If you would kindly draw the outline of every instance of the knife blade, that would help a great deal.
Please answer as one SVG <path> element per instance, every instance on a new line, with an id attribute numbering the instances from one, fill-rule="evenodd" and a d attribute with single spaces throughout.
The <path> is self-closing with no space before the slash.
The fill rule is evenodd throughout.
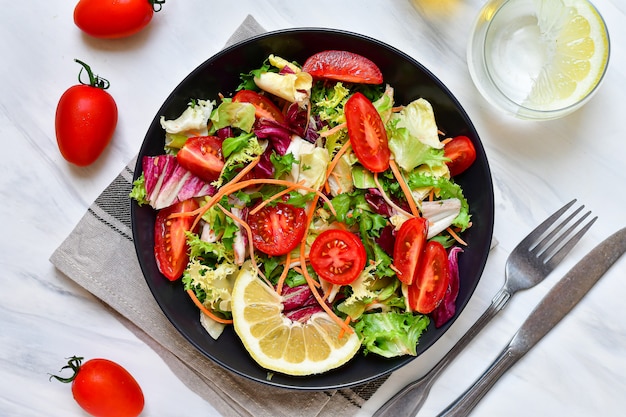
<path id="1" fill-rule="evenodd" d="M 626 250 L 626 227 L 611 235 L 593 249 L 586 255 L 554 285 L 530 314 L 513 337 L 510 342 L 480 378 L 466 391 L 438 416 L 453 417 L 467 416 L 500 377 L 534 346 L 569 313 L 584 296 L 621 256 Z"/>

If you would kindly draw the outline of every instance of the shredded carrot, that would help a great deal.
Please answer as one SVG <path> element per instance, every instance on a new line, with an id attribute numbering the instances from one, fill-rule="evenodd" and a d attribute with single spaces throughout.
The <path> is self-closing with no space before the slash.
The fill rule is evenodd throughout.
<path id="1" fill-rule="evenodd" d="M 330 136 L 335 133 L 343 129 L 347 126 L 347 123 L 345 122 L 342 123 L 326 131 L 320 132 L 319 135 L 321 137 L 326 137 Z"/>
<path id="2" fill-rule="evenodd" d="M 349 326 L 350 321 L 351 323 L 351 317 L 348 315 L 344 321 L 345 326 L 344 328 L 343 326 L 338 335 L 339 340 L 340 339 L 344 336 L 346 327 L 351 329 Z"/>
<path id="3" fill-rule="evenodd" d="M 416 217 L 420 217 L 419 211 L 416 206 L 414 198 L 396 163 L 395 163 L 394 159 L 390 159 L 390 167 L 403 192 L 404 193 L 412 213 Z"/>
<path id="4" fill-rule="evenodd" d="M 284 264 L 284 268 L 278 280 L 276 292 L 280 295 L 282 294 L 282 289 L 290 267 L 291 259 L 291 254 L 290 252 L 286 254 L 286 258 Z"/>
<path id="5" fill-rule="evenodd" d="M 199 208 L 193 211 L 182 213 L 174 213 L 169 217 L 196 216 L 194 222 L 191 227 L 191 231 L 195 228 L 203 215 L 223 197 L 237 191 L 252 185 L 267 184 L 276 185 L 280 185 L 288 187 L 295 186 L 295 187 L 315 194 L 325 200 L 333 214 L 336 215 L 332 204 L 328 198 L 318 190 L 296 183 L 290 181 L 273 179 L 252 179 L 248 180 L 240 181 L 237 183 L 230 183 L 220 188 L 216 194 L 212 196 L 206 204 Z"/>
<path id="6" fill-rule="evenodd" d="M 311 291 L 321 307 L 323 308 L 330 317 L 348 333 L 354 333 L 354 330 L 344 322 L 341 318 L 337 316 L 321 297 L 317 289 L 315 284 L 319 285 L 309 274 L 304 262 L 305 262 L 304 257 L 305 246 L 301 244 L 300 249 L 300 258 L 303 266 L 303 274 L 311 290 Z"/>
<path id="7" fill-rule="evenodd" d="M 446 144 L 451 141 L 452 141 L 453 138 L 449 137 L 444 139 L 440 142 L 445 145 Z"/>
<path id="8" fill-rule="evenodd" d="M 253 265 L 259 276 L 261 276 L 265 282 L 271 286 L 268 280 L 260 269 L 256 261 L 254 253 L 254 248 L 253 241 L 252 232 L 249 225 L 241 219 L 236 216 L 219 204 L 216 206 L 226 215 L 245 229 L 247 234 L 250 256 Z"/>
<path id="9" fill-rule="evenodd" d="M 224 324 L 232 324 L 234 320 L 230 319 L 226 319 L 219 317 L 203 305 L 196 296 L 193 290 L 189 289 L 188 288 L 187 292 L 196 306 L 205 314 L 217 322 Z"/>
<path id="10" fill-rule="evenodd" d="M 396 273 L 396 275 L 400 276 L 402 274 L 400 270 L 396 268 L 394 264 L 390 264 L 389 267 L 392 270 Z"/>
<path id="11" fill-rule="evenodd" d="M 330 191 L 330 187 L 328 183 L 328 179 L 343 155 L 348 149 L 351 145 L 351 143 L 348 139 L 335 155 L 329 165 L 326 172 L 325 183 L 324 185 L 326 193 Z"/>
<path id="12" fill-rule="evenodd" d="M 464 246 L 467 246 L 467 244 L 452 228 L 448 227 L 447 230 L 454 239 L 460 244 Z"/>
<path id="13" fill-rule="evenodd" d="M 387 195 L 385 191 L 381 185 L 378 179 L 378 173 L 374 173 L 374 181 L 384 200 L 392 207 L 398 212 L 403 214 L 408 217 L 411 217 L 411 213 L 406 212 L 403 208 L 400 207 L 391 200 Z"/>
<path id="14" fill-rule="evenodd" d="M 283 196 L 284 195 L 298 188 L 295 183 L 294 185 L 289 187 L 282 191 L 276 194 L 259 204 L 250 211 L 250 214 L 254 215 L 256 213 L 272 201 Z M 298 185 L 303 185 L 304 181 L 304 180 L 298 183 L 296 184 Z"/>

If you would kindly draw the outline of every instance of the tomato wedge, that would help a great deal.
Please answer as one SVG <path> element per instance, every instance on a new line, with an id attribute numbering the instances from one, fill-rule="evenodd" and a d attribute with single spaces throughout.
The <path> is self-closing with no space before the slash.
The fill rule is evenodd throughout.
<path id="1" fill-rule="evenodd" d="M 328 50 L 314 54 L 306 60 L 302 68 L 303 71 L 308 73 L 315 78 L 329 79 L 346 82 L 366 84 L 381 84 L 383 80 L 382 72 L 376 64 L 367 58 L 358 54 L 346 51 L 336 50 Z"/>
<path id="2" fill-rule="evenodd" d="M 252 238 L 254 247 L 262 252 L 272 256 L 284 255 L 296 248 L 304 236 L 307 224 L 307 217 L 304 209 L 285 203 L 279 203 L 274 206 L 265 206 L 255 213 L 247 215 L 247 221 L 252 232 Z"/>
<path id="3" fill-rule="evenodd" d="M 444 157 L 451 159 L 446 163 L 450 171 L 450 175 L 453 177 L 463 172 L 472 165 L 476 158 L 476 150 L 471 140 L 466 136 L 458 136 L 447 142 L 444 148 Z"/>
<path id="4" fill-rule="evenodd" d="M 262 118 L 271 119 L 280 123 L 284 123 L 285 117 L 277 106 L 266 96 L 251 90 L 241 90 L 236 93 L 232 100 L 235 102 L 248 103 L 255 105 L 255 115 L 257 120 Z"/>
<path id="5" fill-rule="evenodd" d="M 398 279 L 402 282 L 408 285 L 412 284 L 415 278 L 418 265 L 426 243 L 426 239 L 428 231 L 428 220 L 421 218 L 412 218 L 404 222 L 401 226 L 396 235 L 393 254 L 394 258 L 394 266 L 396 270 Z"/>
<path id="6" fill-rule="evenodd" d="M 311 246 L 309 258 L 312 267 L 319 276 L 330 283 L 341 285 L 346 285 L 355 281 L 358 277 L 364 268 L 366 263 L 366 253 L 364 245 L 356 235 L 346 230 L 336 229 L 331 229 L 323 232 L 317 237 Z"/>
<path id="7" fill-rule="evenodd" d="M 177 159 L 179 164 L 206 182 L 210 182 L 218 179 L 224 166 L 224 159 L 222 153 L 222 140 L 214 136 L 198 136 L 187 139 L 183 147 L 177 152 Z"/>
<path id="8" fill-rule="evenodd" d="M 447 253 L 445 249 L 441 243 L 434 241 L 429 241 L 426 245 L 422 258 L 418 266 L 415 282 L 408 287 L 408 297 L 409 307 L 414 311 L 424 314 L 431 313 L 440 303 L 445 295 L 449 282 L 449 277 Z"/>
<path id="9" fill-rule="evenodd" d="M 344 109 L 347 125 L 348 133 L 353 150 L 358 160 L 364 167 L 373 172 L 384 172 L 389 166 L 390 152 L 387 135 L 384 124 L 380 115 L 372 103 L 361 93 L 357 92 L 350 97 L 345 104 Z"/>
<path id="10" fill-rule="evenodd" d="M 174 281 L 178 279 L 183 273 L 189 260 L 188 255 L 188 247 L 185 232 L 190 230 L 194 220 L 194 216 L 185 216 L 173 218 L 169 218 L 170 214 L 189 212 L 198 208 L 199 204 L 193 199 L 182 201 L 159 211 L 156 218 L 155 227 L 155 241 L 154 248 L 156 263 L 161 273 L 169 280 Z"/>

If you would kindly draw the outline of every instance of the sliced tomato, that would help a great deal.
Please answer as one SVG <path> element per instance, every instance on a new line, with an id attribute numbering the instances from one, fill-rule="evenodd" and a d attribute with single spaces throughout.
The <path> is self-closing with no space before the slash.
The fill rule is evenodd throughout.
<path id="1" fill-rule="evenodd" d="M 346 82 L 366 84 L 381 84 L 383 80 L 382 72 L 375 63 L 361 55 L 347 51 L 335 50 L 328 50 L 314 54 L 306 60 L 302 68 L 303 71 L 308 73 L 315 78 L 329 79 Z"/>
<path id="2" fill-rule="evenodd" d="M 362 93 L 357 92 L 350 97 L 345 104 L 344 109 L 347 125 L 348 133 L 353 150 L 358 160 L 364 167 L 373 172 L 384 172 L 389 166 L 390 152 L 387 135 L 384 124 L 380 115 L 370 100 L 366 98 Z"/>
<path id="3" fill-rule="evenodd" d="M 428 230 L 428 220 L 421 218 L 411 218 L 403 223 L 397 233 L 395 239 L 393 256 L 394 258 L 394 266 L 397 272 L 397 276 L 400 281 L 408 285 L 413 283 L 418 265 L 425 247 Z"/>
<path id="4" fill-rule="evenodd" d="M 279 203 L 274 206 L 266 206 L 262 208 L 256 213 L 248 215 L 247 220 L 252 232 L 252 238 L 254 247 L 262 252 L 272 256 L 284 255 L 294 250 L 303 238 L 305 233 L 307 222 L 307 217 L 304 209 L 285 203 Z"/>
<path id="5" fill-rule="evenodd" d="M 177 152 L 177 159 L 180 165 L 188 170 L 192 173 L 205 181 L 210 182 L 219 178 L 221 171 L 224 166 L 224 160 L 222 152 L 222 140 L 214 136 L 198 136 L 187 139 L 183 147 Z"/>
<path id="6" fill-rule="evenodd" d="M 181 277 L 189 260 L 188 253 L 188 247 L 185 232 L 190 231 L 194 218 L 193 216 L 185 216 L 169 218 L 170 214 L 189 212 L 198 208 L 199 204 L 193 199 L 188 199 L 163 209 L 158 212 L 155 224 L 155 241 L 154 248 L 156 263 L 161 273 L 169 280 L 174 281 Z"/>
<path id="7" fill-rule="evenodd" d="M 257 119 L 268 118 L 280 123 L 284 123 L 285 117 L 277 106 L 266 96 L 251 90 L 239 90 L 232 99 L 235 102 L 249 103 L 255 105 L 255 115 Z"/>
<path id="8" fill-rule="evenodd" d="M 471 140 L 466 136 L 458 136 L 447 142 L 444 148 L 444 157 L 451 159 L 446 163 L 450 171 L 450 175 L 453 177 L 463 172 L 472 165 L 476 158 L 476 150 Z"/>
<path id="9" fill-rule="evenodd" d="M 441 243 L 434 241 L 429 241 L 426 245 L 424 252 L 420 261 L 414 283 L 408 287 L 408 300 L 410 308 L 414 311 L 424 314 L 431 313 L 440 303 L 445 295 L 449 282 L 449 278 L 447 252 Z"/>
<path id="10" fill-rule="evenodd" d="M 309 258 L 311 265 L 317 274 L 325 280 L 331 283 L 341 285 L 346 285 L 351 283 L 356 280 L 365 267 L 366 261 L 366 253 L 364 245 L 356 235 L 346 230 L 338 229 L 331 229 L 323 232 L 317 237 L 311 246 Z"/>

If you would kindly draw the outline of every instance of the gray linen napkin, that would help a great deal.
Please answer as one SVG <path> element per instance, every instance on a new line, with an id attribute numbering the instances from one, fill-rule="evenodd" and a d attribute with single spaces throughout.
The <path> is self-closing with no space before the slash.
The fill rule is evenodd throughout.
<path id="1" fill-rule="evenodd" d="M 285 416 L 346 416 L 355 414 L 365 401 L 373 395 L 386 378 L 363 385 L 347 389 L 318 392 L 303 392 L 265 386 L 241 377 L 221 368 L 196 350 L 173 326 L 165 316 L 154 299 L 145 281 L 135 254 L 131 225 L 129 196 L 136 158 L 119 174 L 94 202 L 72 232 L 52 255 L 50 261 L 63 273 L 104 302 L 124 325 L 158 353 L 170 368 L 189 388 L 207 401 L 224 416 L 266 416 L 270 417 Z M 229 40 L 229 45 L 265 31 L 254 19 L 249 15 Z"/>

